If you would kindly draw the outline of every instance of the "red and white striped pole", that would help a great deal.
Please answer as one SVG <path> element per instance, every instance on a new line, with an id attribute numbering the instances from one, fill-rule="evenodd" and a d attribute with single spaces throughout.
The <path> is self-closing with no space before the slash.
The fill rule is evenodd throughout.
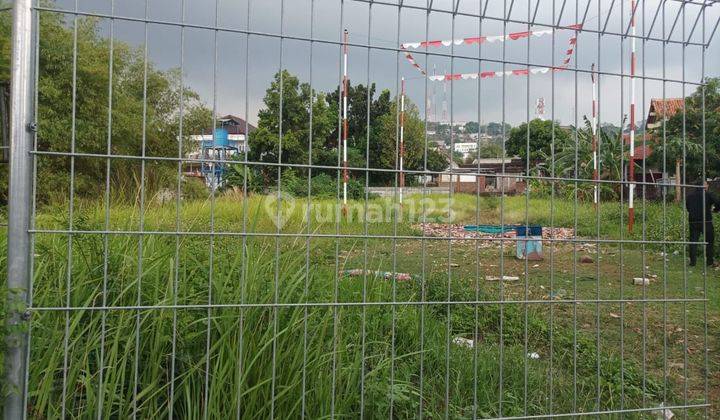
<path id="1" fill-rule="evenodd" d="M 343 54 L 343 87 L 342 91 L 343 103 L 342 125 L 343 169 L 343 211 L 347 212 L 347 185 L 349 178 L 348 172 L 347 151 L 348 128 L 347 111 L 348 105 L 347 101 L 348 91 L 348 32 L 346 28 L 344 31 Z"/>
<path id="2" fill-rule="evenodd" d="M 599 194 L 598 181 L 599 177 L 598 170 L 597 134 L 597 87 L 595 71 L 595 64 L 593 63 L 591 68 L 592 90 L 592 124 L 591 128 L 592 132 L 592 145 L 593 167 L 593 179 L 594 183 L 593 192 L 593 201 L 596 206 L 599 201 Z"/>
<path id="3" fill-rule="evenodd" d="M 635 191 L 634 176 L 635 154 L 635 134 L 636 86 L 635 76 L 636 64 L 636 41 L 635 4 L 635 0 L 630 0 L 631 6 L 631 19 L 630 23 L 631 27 L 631 59 L 630 63 L 631 67 L 630 72 L 631 93 L 630 114 L 630 139 L 629 162 L 629 197 L 628 231 L 632 234 L 634 222 L 634 195 Z"/>
<path id="4" fill-rule="evenodd" d="M 405 100 L 405 80 L 403 76 L 401 80 L 400 111 L 399 141 L 399 181 L 400 185 L 399 194 L 399 200 L 401 206 L 403 203 L 403 190 L 405 185 L 404 166 L 404 134 Z"/>

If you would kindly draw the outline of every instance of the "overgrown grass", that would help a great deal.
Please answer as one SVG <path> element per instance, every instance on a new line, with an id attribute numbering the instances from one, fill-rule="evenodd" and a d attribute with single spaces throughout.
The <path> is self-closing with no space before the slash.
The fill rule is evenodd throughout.
<path id="1" fill-rule="evenodd" d="M 214 229 L 222 235 L 175 234 L 176 210 L 172 204 L 150 206 L 143 215 L 143 229 L 166 234 L 138 235 L 140 216 L 137 206 L 112 206 L 109 234 L 36 234 L 33 306 L 46 309 L 33 313 L 29 398 L 31 415 L 40 418 L 103 416 L 125 418 L 136 412 L 142 418 L 172 415 L 177 418 L 226 417 L 239 413 L 245 418 L 332 417 L 416 417 L 421 409 L 426 417 L 509 416 L 641 407 L 661 399 L 660 379 L 643 373 L 632 358 L 623 363 L 613 351 L 598 352 L 593 334 L 550 326 L 546 317 L 517 304 L 476 304 L 471 302 L 497 300 L 497 296 L 461 277 L 449 279 L 444 265 L 404 283 L 372 277 L 346 278 L 338 275 L 348 257 L 343 252 L 365 246 L 363 238 L 336 239 L 332 233 L 361 234 L 367 229 L 361 221 L 303 223 L 306 208 L 300 200 L 288 214 L 282 232 L 310 232 L 329 236 L 252 236 L 241 232 L 277 233 L 266 211 L 264 196 L 252 198 L 245 203 L 223 198 L 214 202 L 183 202 L 179 231 L 198 232 Z M 105 227 L 105 209 L 93 202 L 76 204 L 72 230 L 94 232 Z M 366 226 L 370 234 L 413 234 L 412 221 L 391 219 Z M 39 212 L 38 229 L 68 229 L 62 206 Z M 504 198 L 505 222 L 521 223 L 525 216 L 524 198 Z M 457 222 L 475 223 L 474 197 L 456 196 Z M 571 226 L 573 203 L 556 201 L 555 226 Z M 499 204 L 490 199 L 480 204 L 481 223 L 497 222 Z M 548 224 L 547 201 L 531 201 L 531 223 Z M 611 236 L 614 213 L 607 208 L 602 225 Z M 368 267 L 381 269 L 390 263 L 385 256 L 370 259 Z M 390 240 L 372 242 L 370 254 L 389 249 Z M 475 348 L 467 348 L 451 342 L 456 336 L 475 340 Z M 590 217 L 580 217 L 580 230 L 595 228 Z M 582 205 L 577 211 L 589 216 L 595 209 Z M 390 200 L 371 200 L 392 211 Z M 540 359 L 528 359 L 527 350 L 541 354 Z M 336 200 L 318 200 L 313 203 L 333 205 Z M 427 218 L 444 216 L 441 209 Z"/>

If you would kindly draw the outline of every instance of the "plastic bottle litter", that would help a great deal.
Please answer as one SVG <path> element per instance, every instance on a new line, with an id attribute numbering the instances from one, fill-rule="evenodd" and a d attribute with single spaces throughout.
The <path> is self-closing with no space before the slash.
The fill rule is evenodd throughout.
<path id="1" fill-rule="evenodd" d="M 514 276 L 502 276 L 502 278 L 498 276 L 487 276 L 484 278 L 488 281 L 501 281 L 499 280 L 506 281 L 518 281 L 520 277 Z"/>
<path id="2" fill-rule="evenodd" d="M 452 342 L 457 345 L 462 346 L 469 348 L 473 348 L 474 346 L 474 342 L 473 340 L 462 337 L 456 337 L 454 338 L 453 338 Z"/>
<path id="3" fill-rule="evenodd" d="M 636 285 L 649 285 L 650 283 L 650 279 L 648 278 L 636 277 L 638 278 L 633 278 L 633 284 Z"/>

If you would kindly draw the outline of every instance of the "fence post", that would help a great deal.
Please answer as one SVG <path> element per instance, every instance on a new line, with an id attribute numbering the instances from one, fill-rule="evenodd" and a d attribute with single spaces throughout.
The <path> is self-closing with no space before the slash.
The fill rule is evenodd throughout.
<path id="1" fill-rule="evenodd" d="M 7 250 L 8 254 L 7 270 L 7 327 L 5 365 L 6 383 L 9 389 L 5 401 L 4 419 L 20 419 L 25 418 L 24 398 L 28 348 L 26 323 L 28 319 L 26 312 L 30 282 L 30 235 L 29 231 L 31 214 L 32 168 L 31 150 L 34 130 L 32 65 L 34 49 L 32 43 L 32 0 L 15 0 L 13 12 L 12 37 L 10 120 L 10 167 Z"/>

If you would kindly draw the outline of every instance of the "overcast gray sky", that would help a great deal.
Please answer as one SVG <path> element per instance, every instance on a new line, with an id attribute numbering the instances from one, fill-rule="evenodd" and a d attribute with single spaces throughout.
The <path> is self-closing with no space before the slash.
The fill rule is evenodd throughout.
<path id="1" fill-rule="evenodd" d="M 394 48 L 400 43 L 427 39 L 444 39 L 503 34 L 503 22 L 496 19 L 483 19 L 481 33 L 479 18 L 434 11 L 428 15 L 424 10 L 396 7 L 397 0 L 382 0 L 371 7 L 368 0 L 115 0 L 115 15 L 142 19 L 147 11 L 150 20 L 180 22 L 184 2 L 186 23 L 214 26 L 217 12 L 219 28 L 247 31 L 248 5 L 250 1 L 249 30 L 262 33 L 338 42 L 344 26 L 349 30 L 351 43 Z M 271 36 L 251 35 L 247 52 L 245 33 L 218 31 L 215 43 L 215 31 L 201 28 L 185 28 L 184 80 L 211 108 L 215 102 L 218 114 L 248 115 L 250 122 L 255 123 L 267 85 L 280 67 L 282 46 L 282 67 L 324 92 L 338 87 L 341 61 L 339 46 L 325 43 L 286 39 Z M 546 103 L 546 115 L 569 125 L 591 111 L 591 82 L 589 74 L 566 71 L 561 73 L 491 79 L 458 81 L 446 85 L 450 116 L 456 121 L 480 120 L 484 123 L 503 120 L 516 124 L 534 116 L 536 98 L 543 96 Z M 408 97 L 422 108 L 426 95 L 437 104 L 438 118 L 442 117 L 443 83 L 428 83 L 395 51 L 368 48 L 350 47 L 349 72 L 352 83 L 375 83 L 396 93 L 400 77 L 406 77 Z M 701 79 L 702 49 L 698 46 L 676 44 L 637 40 L 638 75 L 696 82 Z M 546 66 L 560 64 L 573 31 L 559 30 L 552 36 L 489 44 L 454 47 L 455 55 L 501 60 L 504 52 L 506 60 Z M 629 38 L 621 44 L 620 36 L 585 32 L 580 34 L 572 67 L 588 70 L 594 61 L 602 73 L 629 73 Z M 624 32 L 630 16 L 630 0 L 567 0 L 560 24 L 575 25 L 590 3 L 585 28 L 596 30 L 607 22 L 607 32 Z M 161 69 L 180 67 L 180 27 L 152 23 L 148 26 L 148 52 L 151 61 Z M 599 77 L 600 117 L 602 122 L 618 123 L 629 107 L 629 79 L 611 75 Z M 646 112 L 650 98 L 683 96 L 683 83 L 638 79 L 637 90 L 638 115 Z M 534 11 L 536 0 L 488 0 L 487 17 L 500 18 L 513 2 L 511 20 L 526 20 Z M 478 71 L 478 60 L 428 56 L 427 69 L 437 68 L 438 73 Z M 144 43 L 144 23 L 118 19 L 114 22 L 116 39 L 138 46 Z M 533 30 L 546 29 L 542 25 L 557 20 L 563 0 L 541 0 Z M 698 5 L 686 5 L 671 38 L 678 40 L 688 36 L 700 9 Z M 648 32 L 660 0 L 639 0 L 637 33 Z M 720 76 L 720 35 L 716 35 L 705 57 L 705 76 Z M 111 0 L 77 0 L 80 11 L 111 14 Z M 705 33 L 708 38 L 720 16 L 720 4 L 705 10 Z M 664 30 L 668 34 L 682 3 L 666 1 Z M 480 1 L 460 0 L 459 13 L 478 14 Z M 663 38 L 663 15 L 661 11 L 650 37 Z M 432 8 L 451 11 L 453 0 L 435 0 Z M 701 42 L 703 33 L 703 23 L 701 18 L 690 42 Z M 508 23 L 505 31 L 512 32 L 528 30 L 526 24 Z M 57 7 L 73 10 L 76 0 L 56 0 Z M 502 64 L 483 61 L 481 70 L 501 70 Z M 426 0 L 404 0 L 407 6 L 425 6 Z M 218 56 L 216 80 L 212 69 L 216 47 Z M 109 19 L 101 20 L 102 33 L 108 33 Z M 425 54 L 415 53 L 416 59 L 425 67 Z M 684 88 L 685 96 L 696 89 L 688 83 Z M 450 47 L 431 50 L 450 55 Z M 505 69 L 523 68 L 509 63 Z M 246 58 L 250 67 L 246 76 Z"/>

